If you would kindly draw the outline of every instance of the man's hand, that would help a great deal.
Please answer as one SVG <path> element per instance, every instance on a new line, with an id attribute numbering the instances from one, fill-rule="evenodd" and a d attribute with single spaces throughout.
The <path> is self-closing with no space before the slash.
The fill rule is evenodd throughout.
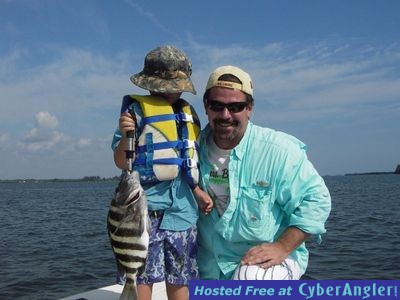
<path id="1" fill-rule="evenodd" d="M 247 252 L 242 258 L 241 265 L 257 265 L 265 269 L 282 263 L 290 253 L 294 250 L 308 238 L 309 234 L 295 227 L 288 227 L 282 234 L 276 242 L 270 243 L 263 243 L 254 247 L 250 248 Z"/>
<path id="2" fill-rule="evenodd" d="M 278 242 L 273 243 L 263 243 L 257 246 L 250 248 L 247 252 L 243 257 L 241 261 L 241 265 L 257 265 L 262 268 L 266 269 L 275 265 L 281 264 L 286 258 L 289 254 L 283 245 Z"/>

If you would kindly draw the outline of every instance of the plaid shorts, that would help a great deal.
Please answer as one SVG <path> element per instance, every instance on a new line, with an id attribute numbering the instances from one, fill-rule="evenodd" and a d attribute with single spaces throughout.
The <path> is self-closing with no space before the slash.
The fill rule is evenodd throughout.
<path id="1" fill-rule="evenodd" d="M 150 211 L 151 229 L 149 249 L 144 271 L 137 279 L 137 284 L 148 284 L 165 281 L 170 284 L 179 285 L 188 285 L 189 280 L 199 279 L 197 263 L 197 245 L 196 241 L 197 235 L 197 227 L 194 225 L 188 229 L 183 231 L 174 231 L 164 230 L 159 228 L 162 218 L 162 213 L 158 212 L 155 214 Z"/>

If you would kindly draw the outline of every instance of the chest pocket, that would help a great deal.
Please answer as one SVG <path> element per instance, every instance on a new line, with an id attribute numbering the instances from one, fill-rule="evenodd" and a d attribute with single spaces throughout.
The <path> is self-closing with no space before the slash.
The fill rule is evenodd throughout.
<path id="1" fill-rule="evenodd" d="M 238 200 L 239 204 L 239 208 L 241 223 L 252 228 L 263 227 L 269 224 L 271 214 L 271 210 L 272 204 L 271 195 L 272 191 L 270 187 L 265 187 L 259 186 L 253 185 L 255 186 L 242 186 L 240 191 Z"/>

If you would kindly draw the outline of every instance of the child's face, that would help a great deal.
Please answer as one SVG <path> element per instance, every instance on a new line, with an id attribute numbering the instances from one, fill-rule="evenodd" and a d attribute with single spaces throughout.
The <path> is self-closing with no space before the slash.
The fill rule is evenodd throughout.
<path id="1" fill-rule="evenodd" d="M 178 100 L 179 100 L 182 93 L 151 93 L 152 95 L 157 96 L 163 97 L 165 99 L 172 105 L 173 104 Z"/>

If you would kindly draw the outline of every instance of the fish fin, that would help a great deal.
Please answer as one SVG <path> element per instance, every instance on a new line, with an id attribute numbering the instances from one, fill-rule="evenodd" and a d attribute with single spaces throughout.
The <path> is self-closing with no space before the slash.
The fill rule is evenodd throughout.
<path id="1" fill-rule="evenodd" d="M 139 235 L 140 237 L 143 233 L 145 229 L 145 223 L 143 222 L 143 218 L 141 215 L 140 218 L 138 230 Z"/>
<path id="2" fill-rule="evenodd" d="M 141 235 L 144 233 L 145 229 L 150 236 L 151 230 L 151 221 L 150 219 L 147 215 L 144 217 L 141 217 L 139 229 L 140 235 Z M 142 219 L 144 218 L 144 220 Z"/>
<path id="3" fill-rule="evenodd" d="M 151 226 L 151 221 L 149 217 L 147 215 L 146 220 L 146 225 L 148 226 L 146 226 L 148 234 L 150 235 L 151 233 L 151 228 L 152 224 Z"/>
<path id="4" fill-rule="evenodd" d="M 116 257 L 117 274 L 117 283 L 124 283 L 126 280 L 125 269 Z"/>
<path id="5" fill-rule="evenodd" d="M 137 300 L 138 298 L 137 292 L 137 288 L 135 283 L 126 283 L 120 296 L 119 300 Z"/>

